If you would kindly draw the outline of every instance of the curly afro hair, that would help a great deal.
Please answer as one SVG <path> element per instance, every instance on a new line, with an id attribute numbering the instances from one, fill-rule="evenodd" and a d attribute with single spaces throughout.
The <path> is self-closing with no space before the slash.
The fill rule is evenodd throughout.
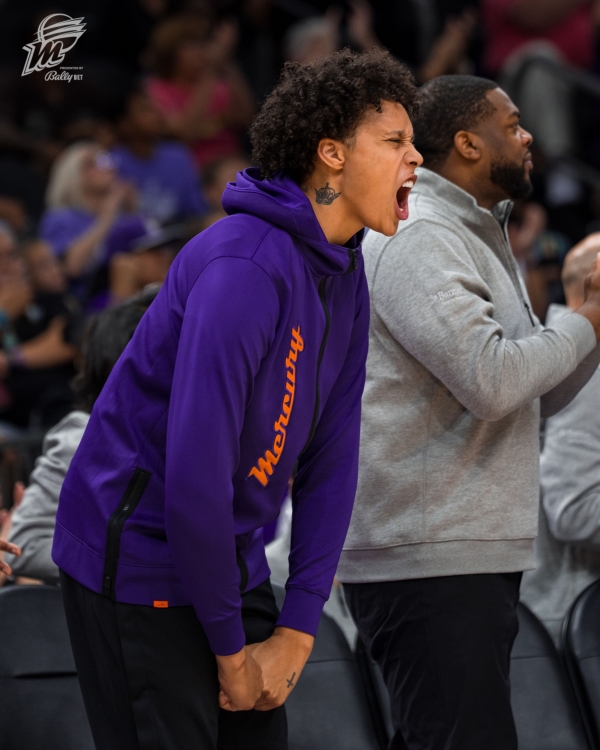
<path id="1" fill-rule="evenodd" d="M 381 112 L 381 101 L 392 101 L 403 105 L 410 118 L 418 113 L 419 97 L 413 76 L 409 69 L 386 51 L 375 48 L 368 52 L 359 54 L 347 49 L 335 53 L 324 59 L 305 65 L 286 63 L 279 82 L 266 100 L 251 126 L 250 135 L 253 148 L 252 160 L 260 169 L 263 178 L 268 179 L 283 171 L 301 186 L 312 173 L 319 141 L 326 137 L 342 141 L 350 139 L 369 107 Z"/>
<path id="2" fill-rule="evenodd" d="M 498 84 L 489 79 L 466 75 L 448 75 L 435 78 L 421 87 L 421 105 L 419 115 L 414 122 L 415 134 L 415 146 L 424 158 L 424 166 L 434 171 L 443 167 L 453 147 L 455 134 L 462 130 L 468 131 L 481 122 L 491 117 L 496 110 L 493 105 L 487 98 L 488 91 L 498 88 Z"/>

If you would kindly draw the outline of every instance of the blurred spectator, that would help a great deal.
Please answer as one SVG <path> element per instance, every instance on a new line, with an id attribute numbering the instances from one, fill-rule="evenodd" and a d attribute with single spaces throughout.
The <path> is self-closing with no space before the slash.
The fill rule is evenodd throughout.
<path id="1" fill-rule="evenodd" d="M 27 429 L 34 420 L 43 425 L 53 424 L 70 410 L 72 399 L 70 383 L 74 373 L 72 365 L 75 356 L 78 327 L 78 309 L 66 294 L 66 280 L 49 248 L 37 241 L 26 247 L 24 255 L 30 286 L 28 300 L 4 331 L 0 353 L 0 375 L 3 379 L 4 401 L 0 409 L 0 419 L 19 429 Z M 15 238 L 6 229 L 0 226 L 0 253 L 16 252 Z M 14 283 L 8 277 L 2 285 Z M 15 274 L 15 283 L 21 283 Z M 17 262 L 24 267 L 19 257 Z"/>
<path id="2" fill-rule="evenodd" d="M 8 228 L 0 225 L 0 258 L 6 257 L 14 268 L 0 278 L 0 299 L 13 287 L 21 287 L 21 300 L 18 311 L 4 327 L 0 352 L 0 375 L 2 382 L 0 417 L 3 423 L 2 433 L 11 437 L 15 429 L 25 429 L 31 425 L 32 419 L 43 425 L 53 424 L 69 410 L 72 399 L 70 383 L 74 373 L 72 366 L 76 351 L 78 312 L 66 295 L 66 281 L 49 249 L 40 243 L 34 243 L 25 250 L 25 259 L 30 282 L 25 278 L 25 267 L 18 254 L 14 237 Z"/>
<path id="3" fill-rule="evenodd" d="M 199 176 L 188 148 L 177 142 L 161 140 L 166 126 L 163 116 L 143 88 L 136 88 L 128 93 L 124 98 L 121 110 L 116 116 L 115 121 L 119 143 L 112 151 L 119 177 L 137 188 L 139 200 L 139 209 L 143 216 L 156 220 L 160 224 L 183 220 L 207 213 L 207 204 L 201 192 Z"/>
<path id="4" fill-rule="evenodd" d="M 14 487 L 13 496 L 13 503 L 10 510 L 4 508 L 0 509 L 0 586 L 4 585 L 12 573 L 12 568 L 4 561 L 5 551 L 15 557 L 21 556 L 21 551 L 18 546 L 8 543 L 8 539 L 11 531 L 12 523 L 12 516 L 16 508 L 21 504 L 25 490 L 24 485 L 20 482 L 16 482 Z"/>
<path id="5" fill-rule="evenodd" d="M 521 110 L 523 125 L 531 132 L 546 155 L 552 158 L 572 154 L 575 138 L 570 97 L 570 87 L 550 70 L 539 65 L 530 65 L 529 61 L 534 57 L 541 57 L 586 69 L 592 66 L 594 55 L 594 21 L 592 0 L 481 0 L 486 43 L 485 64 L 489 73 L 497 77 L 501 85 Z"/>
<path id="6" fill-rule="evenodd" d="M 23 551 L 22 557 L 7 554 L 7 561 L 15 574 L 58 584 L 58 569 L 50 558 L 59 496 L 64 478 L 86 427 L 92 407 L 118 358 L 131 338 L 142 316 L 157 294 L 157 289 L 152 289 L 120 306 L 105 311 L 91 321 L 83 341 L 81 368 L 75 383 L 78 400 L 77 409 L 69 414 L 46 434 L 42 455 L 37 461 L 21 504 L 13 513 L 10 541 L 18 539 Z"/>
<path id="7" fill-rule="evenodd" d="M 569 405 L 546 423 L 545 439 L 541 460 L 541 507 L 538 536 L 535 544 L 537 569 L 524 572 L 521 588 L 521 598 L 544 623 L 559 646 L 562 621 L 572 603 L 587 586 L 600 578 L 600 368 Z M 554 305 L 549 312 L 549 323 L 581 305 L 584 300 L 584 279 L 600 253 L 600 232 L 588 237 L 570 251 L 565 262 L 563 279 L 568 308 Z"/>
<path id="8" fill-rule="evenodd" d="M 571 245 L 568 237 L 561 233 L 547 229 L 548 214 L 540 203 L 516 201 L 508 226 L 508 233 L 511 247 L 521 270 L 534 313 L 543 323 L 550 305 L 554 303 L 562 304 L 564 299 L 561 281 L 561 271 L 565 257 Z"/>
<path id="9" fill-rule="evenodd" d="M 153 34 L 148 57 L 156 76 L 148 80 L 148 93 L 165 116 L 170 134 L 191 145 L 196 163 L 200 166 L 218 158 L 238 153 L 242 150 L 241 132 L 248 124 L 254 110 L 254 102 L 249 88 L 234 59 L 234 53 L 237 43 L 237 25 L 231 21 L 223 21 L 212 30 L 208 20 L 185 16 L 176 16 L 158 25 Z"/>
<path id="10" fill-rule="evenodd" d="M 350 0 L 348 13 L 345 15 L 339 6 L 330 6 L 325 15 L 306 19 L 291 26 L 284 37 L 283 50 L 285 59 L 303 64 L 325 57 L 349 42 L 360 51 L 383 45 L 376 35 L 374 28 L 374 9 L 367 0 Z M 433 39 L 422 61 L 413 65 L 420 81 L 425 82 L 431 78 L 446 74 L 470 72 L 467 60 L 467 52 L 476 26 L 477 16 L 473 8 L 466 8 L 460 14 L 448 16 L 438 36 Z"/>
<path id="11" fill-rule="evenodd" d="M 66 149 L 53 166 L 47 193 L 48 209 L 40 224 L 40 234 L 61 261 L 70 283 L 70 289 L 82 303 L 87 303 L 94 294 L 107 286 L 107 281 L 99 286 L 95 285 L 100 270 L 107 267 L 111 256 L 117 252 L 127 249 L 131 240 L 144 234 L 146 227 L 140 215 L 136 213 L 136 193 L 133 186 L 118 179 L 113 159 L 97 145 L 89 143 L 77 143 Z"/>
<path id="12" fill-rule="evenodd" d="M 202 228 L 206 228 L 220 219 L 226 216 L 221 201 L 224 190 L 229 182 L 235 182 L 238 173 L 250 166 L 247 160 L 240 156 L 235 156 L 218 160 L 206 166 L 204 173 L 204 189 L 209 208 L 209 214 L 203 219 Z"/>
<path id="13" fill-rule="evenodd" d="M 120 303 L 130 298 L 152 284 L 162 284 L 177 253 L 183 245 L 182 238 L 185 233 L 184 225 L 175 225 L 170 227 L 151 231 L 134 244 L 132 252 L 116 254 L 111 260 L 110 273 L 111 304 Z"/>

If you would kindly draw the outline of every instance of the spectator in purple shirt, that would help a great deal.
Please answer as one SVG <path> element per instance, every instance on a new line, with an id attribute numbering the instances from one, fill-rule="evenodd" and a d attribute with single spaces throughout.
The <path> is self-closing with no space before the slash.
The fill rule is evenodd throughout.
<path id="1" fill-rule="evenodd" d="M 140 211 L 145 216 L 163 224 L 187 219 L 208 213 L 209 208 L 201 190 L 200 174 L 195 166 L 189 149 L 180 143 L 160 139 L 166 128 L 165 118 L 142 88 L 138 88 L 128 91 L 114 120 L 119 143 L 112 151 L 119 177 L 133 184 L 138 190 Z"/>
<path id="2" fill-rule="evenodd" d="M 107 286 L 108 275 L 106 270 L 109 260 L 115 253 L 129 250 L 132 242 L 146 233 L 146 226 L 140 214 L 136 212 L 136 192 L 134 187 L 118 178 L 113 159 L 95 143 L 75 143 L 65 150 L 55 163 L 51 175 L 47 195 L 48 208 L 40 223 L 39 234 L 50 246 L 61 262 L 69 280 L 72 293 L 85 303 Z"/>

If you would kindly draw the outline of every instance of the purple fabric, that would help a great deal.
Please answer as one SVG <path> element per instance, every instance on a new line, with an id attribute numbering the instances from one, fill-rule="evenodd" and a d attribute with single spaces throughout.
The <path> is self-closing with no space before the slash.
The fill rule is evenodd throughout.
<path id="1" fill-rule="evenodd" d="M 314 634 L 331 586 L 350 518 L 356 488 L 361 405 L 368 341 L 369 301 L 358 234 L 346 248 L 327 243 L 308 199 L 296 184 L 283 177 L 261 182 L 256 170 L 250 168 L 225 190 L 224 205 L 230 215 L 190 241 L 177 257 L 160 292 L 142 320 L 99 397 L 61 491 L 52 559 L 67 573 L 94 591 L 102 592 L 104 563 L 108 521 L 120 502 L 136 467 L 152 473 L 144 494 L 123 526 L 115 588 L 116 601 L 149 605 L 161 600 L 172 606 L 193 604 L 215 654 L 237 653 L 245 643 L 241 614 L 239 554 L 248 571 L 246 590 L 269 577 L 261 529 L 276 518 L 293 466 L 299 461 L 293 487 L 293 524 L 287 597 L 278 624 Z M 327 319 L 319 294 L 320 282 L 330 317 L 330 329 L 318 368 Z"/>
<path id="2" fill-rule="evenodd" d="M 140 205 L 140 211 L 145 217 L 154 219 L 161 224 L 183 219 L 207 213 L 209 209 L 200 187 L 200 176 L 188 149 L 180 143 L 162 142 L 156 146 L 152 157 L 148 159 L 140 159 L 124 146 L 118 146 L 112 152 L 116 162 L 119 176 L 124 180 L 132 182 L 138 190 Z"/>
<path id="3" fill-rule="evenodd" d="M 111 257 L 118 252 L 129 252 L 134 241 L 145 234 L 148 228 L 140 215 L 121 215 L 116 219 L 103 244 L 95 260 L 81 276 L 70 281 L 70 291 L 85 303 L 91 280 L 98 269 L 107 264 Z M 90 228 L 97 219 L 95 215 L 82 209 L 75 208 L 49 209 L 42 217 L 39 228 L 39 236 L 48 243 L 57 257 L 63 257 L 70 245 Z"/>

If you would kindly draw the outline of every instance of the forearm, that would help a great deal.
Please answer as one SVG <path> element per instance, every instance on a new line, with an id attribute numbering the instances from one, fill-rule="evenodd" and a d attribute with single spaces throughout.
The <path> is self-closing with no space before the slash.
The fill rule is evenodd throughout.
<path id="1" fill-rule="evenodd" d="M 517 0 L 507 14 L 509 19 L 524 30 L 535 33 L 542 33 L 558 25 L 572 12 L 581 6 L 587 4 L 588 0 Z"/>
<path id="2" fill-rule="evenodd" d="M 211 137 L 222 128 L 222 119 L 220 115 L 211 115 L 209 111 L 211 95 L 216 81 L 215 76 L 208 76 L 196 89 L 193 96 L 184 110 L 167 116 L 167 123 L 173 134 L 185 140 Z"/>
<path id="3" fill-rule="evenodd" d="M 105 239 L 112 225 L 113 216 L 106 217 L 101 215 L 96 221 L 85 233 L 78 238 L 68 247 L 63 260 L 65 271 L 69 277 L 76 278 L 82 274 L 90 264 L 97 253 L 101 242 Z"/>
<path id="4" fill-rule="evenodd" d="M 29 341 L 19 345 L 20 360 L 27 369 L 38 369 L 59 366 L 73 361 L 77 353 L 77 349 L 73 345 L 63 341 L 56 341 L 50 348 L 47 344 L 45 333 L 41 335 Z"/>

